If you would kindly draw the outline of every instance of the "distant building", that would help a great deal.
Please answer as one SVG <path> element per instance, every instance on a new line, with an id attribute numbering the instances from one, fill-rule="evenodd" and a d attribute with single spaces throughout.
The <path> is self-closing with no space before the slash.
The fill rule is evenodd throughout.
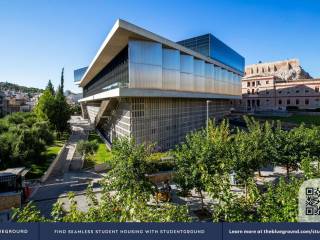
<path id="1" fill-rule="evenodd" d="M 176 43 L 123 20 L 117 20 L 100 49 L 87 69 L 81 69 L 75 72 L 75 81 L 83 90 L 83 97 L 80 101 L 84 118 L 88 118 L 103 134 L 110 144 L 118 137 L 134 138 L 138 144 L 143 143 L 155 143 L 159 149 L 166 150 L 181 142 L 189 132 L 205 126 L 208 117 L 218 119 L 229 113 L 232 107 L 232 100 L 241 99 L 241 79 L 243 75 L 244 58 L 218 39 L 209 34 Z"/>
<path id="2" fill-rule="evenodd" d="M 9 114 L 17 112 L 30 112 L 31 110 L 31 106 L 26 104 L 27 100 L 26 97 L 19 95 L 15 95 L 17 96 L 7 98 L 8 102 L 7 107 L 7 114 Z"/>
<path id="3" fill-rule="evenodd" d="M 245 70 L 245 75 L 242 79 L 242 99 L 240 102 L 240 106 L 241 110 L 246 111 L 281 110 L 292 109 L 316 109 L 320 108 L 320 94 L 319 90 L 320 86 L 320 79 L 313 79 L 300 65 L 299 61 L 295 59 L 266 63 L 261 63 L 247 66 Z"/>

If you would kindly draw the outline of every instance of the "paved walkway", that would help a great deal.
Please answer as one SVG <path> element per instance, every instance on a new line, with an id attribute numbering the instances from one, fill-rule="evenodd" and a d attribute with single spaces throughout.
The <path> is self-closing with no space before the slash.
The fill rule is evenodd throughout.
<path id="1" fill-rule="evenodd" d="M 51 183 L 55 182 L 60 181 L 59 179 L 63 178 L 63 175 L 71 170 L 74 171 L 81 171 L 83 164 L 83 159 L 81 155 L 77 154 L 76 149 L 77 142 L 81 140 L 85 140 L 88 138 L 88 134 L 92 127 L 88 121 L 83 119 L 80 117 L 73 116 L 70 121 L 72 132 L 70 137 L 67 143 L 65 148 L 56 162 L 50 175 L 44 183 Z"/>
<path id="2" fill-rule="evenodd" d="M 63 199 L 66 201 L 68 192 L 73 192 L 80 197 L 85 195 L 85 192 L 89 184 L 92 184 L 95 192 L 100 192 L 100 185 L 98 182 L 103 176 L 92 171 L 86 171 L 82 170 L 83 160 L 80 155 L 76 153 L 76 145 L 78 141 L 87 139 L 89 131 L 93 129 L 93 128 L 87 120 L 84 120 L 80 117 L 72 117 L 70 122 L 72 129 L 72 133 L 67 143 L 65 148 L 61 154 L 50 175 L 46 181 L 40 185 L 38 185 L 33 193 L 28 200 L 34 202 L 44 216 L 49 217 L 52 208 L 52 204 L 56 202 L 59 199 Z"/>

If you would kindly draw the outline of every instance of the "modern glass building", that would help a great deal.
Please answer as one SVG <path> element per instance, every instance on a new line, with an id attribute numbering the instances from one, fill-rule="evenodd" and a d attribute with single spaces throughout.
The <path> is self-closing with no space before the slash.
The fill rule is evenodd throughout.
<path id="1" fill-rule="evenodd" d="M 211 34 L 206 34 L 201 36 L 191 38 L 177 42 L 177 43 L 200 53 L 211 58 L 221 62 L 243 73 L 244 68 L 245 64 L 245 59 L 239 54 L 231 48 L 217 38 Z"/>
<path id="2" fill-rule="evenodd" d="M 88 67 L 84 67 L 79 69 L 74 70 L 74 80 L 75 84 L 81 83 L 80 82 Z"/>
<path id="3" fill-rule="evenodd" d="M 225 57 L 224 62 L 219 60 L 219 54 L 230 56 L 234 51 L 228 47 L 214 51 L 216 57 L 214 58 L 198 49 L 189 48 L 162 37 L 123 20 L 117 20 L 95 57 L 82 76 L 79 84 L 83 89 L 84 98 L 80 100 L 84 117 L 90 119 L 103 134 L 111 145 L 114 138 L 125 137 L 135 138 L 137 143 L 156 143 L 160 150 L 165 150 L 170 148 L 182 141 L 188 132 L 206 126 L 207 106 L 210 118 L 221 118 L 230 111 L 232 100 L 241 98 L 241 80 L 243 69 L 238 62 L 237 68 L 231 58 Z"/>

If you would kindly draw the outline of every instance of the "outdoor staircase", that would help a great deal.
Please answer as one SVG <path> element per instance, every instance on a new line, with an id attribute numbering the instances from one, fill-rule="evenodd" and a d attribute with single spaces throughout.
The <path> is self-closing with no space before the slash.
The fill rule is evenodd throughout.
<path id="1" fill-rule="evenodd" d="M 102 101 L 100 107 L 100 109 L 95 119 L 95 125 L 97 128 L 101 126 L 101 125 L 104 121 L 103 120 L 107 118 L 111 118 L 112 115 L 114 111 L 114 109 L 116 109 L 119 103 L 118 99 L 114 98 L 110 98 L 112 99 Z"/>

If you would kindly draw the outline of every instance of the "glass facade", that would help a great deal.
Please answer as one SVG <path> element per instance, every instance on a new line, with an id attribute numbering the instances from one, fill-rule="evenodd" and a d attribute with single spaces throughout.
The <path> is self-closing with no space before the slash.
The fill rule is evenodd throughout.
<path id="1" fill-rule="evenodd" d="M 217 38 L 211 34 L 206 34 L 204 35 L 184 40 L 177 42 L 179 44 L 191 49 L 211 58 L 220 62 L 243 73 L 244 69 L 245 61 L 243 57 L 231 48 Z"/>
<path id="2" fill-rule="evenodd" d="M 84 97 L 90 96 L 107 90 L 108 88 L 112 88 L 115 84 L 119 87 L 127 87 L 129 81 L 128 70 L 128 47 L 125 47 L 109 64 L 102 69 L 102 71 L 97 74 L 83 89 L 83 93 Z"/>
<path id="3" fill-rule="evenodd" d="M 81 81 L 81 80 L 85 73 L 88 68 L 89 67 L 85 67 L 78 69 L 74 70 L 74 82 L 78 82 Z"/>

